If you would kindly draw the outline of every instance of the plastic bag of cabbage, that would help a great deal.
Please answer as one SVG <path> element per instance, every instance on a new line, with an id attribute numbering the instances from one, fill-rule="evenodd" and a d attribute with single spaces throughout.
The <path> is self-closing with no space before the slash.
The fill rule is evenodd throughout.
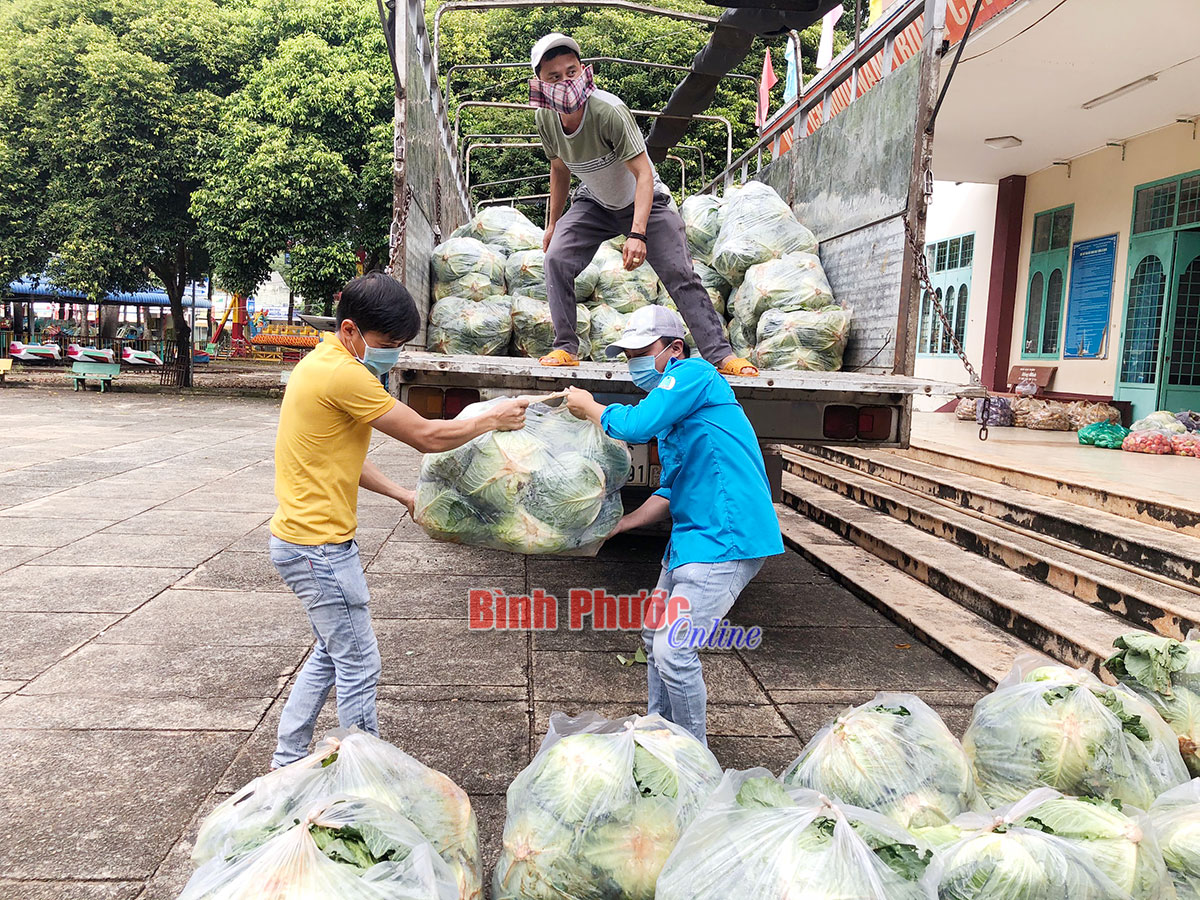
<path id="1" fill-rule="evenodd" d="M 837 371 L 841 369 L 845 348 L 849 338 L 851 315 L 849 311 L 838 306 L 830 306 L 823 309 L 786 312 L 771 308 L 759 318 L 754 346 L 754 363 L 762 369 L 788 369 L 814 371 Z"/>
<path id="2" fill-rule="evenodd" d="M 490 206 L 482 209 L 470 220 L 452 233 L 452 237 L 471 237 L 490 245 L 502 247 L 508 253 L 541 248 L 543 239 L 543 231 L 515 208 L 508 206 Z"/>
<path id="3" fill-rule="evenodd" d="M 939 851 L 938 866 L 926 877 L 936 885 L 939 900 L 1169 900 L 1173 895 L 1153 833 L 1111 805 L 1096 805 L 1044 788 L 1031 792 L 1014 804 L 988 813 L 966 813 L 953 823 L 961 836 Z"/>
<path id="4" fill-rule="evenodd" d="M 621 336 L 628 318 L 628 314 L 619 312 L 606 305 L 601 304 L 591 308 L 590 335 L 591 359 L 598 361 L 610 361 L 605 354 L 605 349 Z M 624 358 L 622 353 L 617 359 Z"/>
<path id="5" fill-rule="evenodd" d="M 414 824 L 390 806 L 363 798 L 337 797 L 300 810 L 296 819 L 255 849 L 234 858 L 215 857 L 194 873 L 180 896 L 180 900 L 421 900 L 458 900 L 461 893 L 453 871 Z"/>
<path id="6" fill-rule="evenodd" d="M 658 716 L 633 716 L 612 722 L 590 713 L 573 719 L 555 712 L 539 752 L 509 787 L 502 848 L 493 879 L 492 900 L 649 900 L 655 896 L 655 882 L 669 853 L 722 777 L 720 766 L 709 750 L 687 732 Z"/>
<path id="7" fill-rule="evenodd" d="M 1118 638 L 1114 644 L 1118 651 L 1105 662 L 1106 668 L 1123 683 L 1152 705 L 1179 738 L 1180 751 L 1191 775 L 1200 775 L 1200 643 L 1195 632 L 1188 635 L 1188 640 L 1180 641 L 1144 632 L 1134 632 Z"/>
<path id="8" fill-rule="evenodd" d="M 752 181 L 727 191 L 721 207 L 719 232 L 713 247 L 712 266 L 731 283 L 738 284 L 751 266 L 798 251 L 816 254 L 817 242 L 812 232 L 797 221 L 790 207 L 771 187 L 759 182 Z"/>
<path id="9" fill-rule="evenodd" d="M 1032 789 L 1045 785 L 1073 795 L 1120 801 L 1145 810 L 1161 792 L 1188 780 L 1175 735 L 1149 704 L 1124 687 L 1109 687 L 1084 670 L 1042 665 L 1038 658 L 1022 658 L 994 692 L 978 701 L 963 739 L 963 746 L 975 765 L 981 794 L 991 805 L 1017 801 Z"/>
<path id="10" fill-rule="evenodd" d="M 726 315 L 729 297 L 732 292 L 732 287 L 729 282 L 714 269 L 699 260 L 693 259 L 693 266 L 694 270 L 700 278 L 702 286 L 706 289 L 713 304 L 719 315 L 723 317 Z"/>
<path id="11" fill-rule="evenodd" d="M 931 708 L 912 694 L 880 693 L 870 702 L 846 711 L 817 733 L 781 777 L 784 784 L 813 789 L 845 803 L 875 811 L 911 830 L 943 826 L 963 813 L 980 807 L 975 785 L 975 772 L 961 745 Z"/>
<path id="12" fill-rule="evenodd" d="M 1148 816 L 1155 830 L 1161 851 L 1177 892 L 1178 900 L 1200 900 L 1200 779 L 1193 780 L 1162 794 L 1151 807 Z"/>
<path id="13" fill-rule="evenodd" d="M 655 303 L 660 287 L 658 276 L 647 262 L 632 271 L 625 270 L 621 251 L 611 241 L 601 245 L 592 263 L 598 270 L 597 284 L 593 297 L 593 303 L 607 305 L 619 312 L 629 313 L 638 308 Z"/>
<path id="14" fill-rule="evenodd" d="M 742 283 L 733 294 L 729 304 L 732 316 L 739 318 L 753 330 L 761 317 L 769 308 L 789 312 L 803 310 L 818 310 L 834 305 L 834 297 L 819 259 L 814 253 L 796 252 L 749 267 Z"/>
<path id="15" fill-rule="evenodd" d="M 720 227 L 721 199 L 709 194 L 699 194 L 686 198 L 680 207 L 680 214 L 684 224 L 687 243 L 693 257 L 706 264 L 711 263 L 713 249 Z"/>
<path id="16" fill-rule="evenodd" d="M 932 858 L 928 847 L 891 821 L 870 811 L 835 803 L 815 791 L 781 785 L 766 769 L 754 769 L 743 772 L 728 771 L 714 794 L 682 836 L 663 869 L 657 884 L 656 900 L 758 900 L 762 898 L 799 898 L 806 900 L 930 900 L 934 895 L 920 883 Z"/>
<path id="17" fill-rule="evenodd" d="M 510 343 L 512 332 L 512 296 L 497 296 L 478 301 L 455 297 L 447 297 L 435 302 L 430 314 L 428 334 L 428 345 L 431 352 L 461 355 L 506 355 Z"/>
<path id="18" fill-rule="evenodd" d="M 431 260 L 434 279 L 434 291 L 435 299 L 454 296 L 477 300 L 505 293 L 505 257 L 475 238 L 460 237 L 450 239 L 434 248 Z"/>
<path id="19" fill-rule="evenodd" d="M 516 431 L 487 433 L 452 451 L 424 456 L 416 489 L 415 521 L 435 539 L 526 554 L 595 553 L 624 514 L 619 493 L 629 476 L 630 456 L 625 444 L 607 437 L 595 424 L 575 418 L 565 407 L 554 407 L 538 402 L 527 407 L 525 427 Z M 502 399 L 469 405 L 459 416 L 469 418 L 483 412 Z"/>
<path id="20" fill-rule="evenodd" d="M 555 334 L 550 307 L 548 301 L 522 296 L 515 296 L 512 303 L 512 323 L 513 345 L 517 355 L 536 359 L 548 354 L 553 348 Z M 591 354 L 590 337 L 590 311 L 586 306 L 576 306 L 576 330 L 580 344 L 578 356 L 585 359 Z"/>
<path id="21" fill-rule="evenodd" d="M 201 823 L 191 858 L 197 867 L 244 859 L 277 835 L 287 832 L 316 805 L 342 796 L 369 800 L 395 811 L 426 837 L 448 867 L 461 900 L 478 900 L 481 896 L 481 872 L 476 819 L 466 793 L 443 774 L 425 766 L 389 743 L 356 730 L 335 733 L 321 741 L 310 756 L 254 780 L 223 802 Z M 233 892 L 214 896 L 243 897 Z M 296 893 L 297 900 L 307 895 Z M 281 894 L 291 900 L 293 894 Z"/>

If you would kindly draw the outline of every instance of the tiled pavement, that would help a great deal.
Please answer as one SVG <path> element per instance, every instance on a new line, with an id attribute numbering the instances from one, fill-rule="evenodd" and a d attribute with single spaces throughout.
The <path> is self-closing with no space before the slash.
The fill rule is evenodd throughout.
<path id="1" fill-rule="evenodd" d="M 0 778 L 6 837 L 0 844 L 0 898 L 95 900 L 173 898 L 187 877 L 191 837 L 208 808 L 267 767 L 282 699 L 311 642 L 303 614 L 266 559 L 266 524 L 273 509 L 272 456 L 277 400 L 56 392 L 44 388 L 0 390 L 0 633 L 8 635 L 0 659 L 0 737 L 7 754 Z M 644 668 L 620 666 L 616 655 L 636 648 L 632 636 L 594 632 L 468 633 L 465 592 L 475 586 L 522 594 L 540 587 L 563 598 L 570 586 L 604 587 L 617 594 L 652 586 L 662 545 L 650 539 L 610 543 L 597 559 L 539 559 L 433 544 L 389 502 L 365 492 L 360 499 L 362 545 L 383 660 L 379 716 L 384 737 L 454 778 L 469 791 L 477 808 L 489 868 L 497 852 L 506 785 L 528 761 L 555 710 L 626 715 L 644 704 Z M 735 620 L 766 628 L 761 650 L 707 656 L 711 746 L 724 766 L 783 768 L 830 715 L 880 689 L 917 690 L 960 732 L 980 689 L 976 684 L 841 589 L 796 555 L 772 559 L 735 608 Z M 419 456 L 393 441 L 377 439 L 370 457 L 397 480 L 413 480 Z M 331 705 L 320 728 L 335 724 Z"/>

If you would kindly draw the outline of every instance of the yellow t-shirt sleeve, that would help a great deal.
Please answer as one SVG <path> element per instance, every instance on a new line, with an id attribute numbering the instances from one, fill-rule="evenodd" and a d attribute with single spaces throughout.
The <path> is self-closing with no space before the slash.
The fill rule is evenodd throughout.
<path id="1" fill-rule="evenodd" d="M 329 401 L 357 421 L 364 424 L 371 422 L 392 409 L 398 402 L 365 367 L 357 362 L 338 366 L 332 376 L 328 394 Z"/>

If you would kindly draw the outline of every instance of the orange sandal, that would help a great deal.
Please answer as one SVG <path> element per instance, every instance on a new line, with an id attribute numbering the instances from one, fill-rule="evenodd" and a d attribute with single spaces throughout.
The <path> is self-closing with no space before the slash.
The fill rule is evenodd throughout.
<path id="1" fill-rule="evenodd" d="M 722 363 L 718 368 L 719 373 L 726 376 L 744 376 L 751 377 L 759 375 L 759 370 L 748 360 L 744 358 L 732 357 Z"/>
<path id="2" fill-rule="evenodd" d="M 559 367 L 573 367 L 578 366 L 580 361 L 578 357 L 560 349 L 556 349 L 547 355 L 539 359 L 539 363 L 544 366 Z"/>

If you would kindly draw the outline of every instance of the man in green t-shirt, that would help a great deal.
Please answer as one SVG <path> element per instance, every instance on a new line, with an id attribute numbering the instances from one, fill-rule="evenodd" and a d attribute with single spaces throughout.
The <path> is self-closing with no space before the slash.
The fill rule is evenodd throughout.
<path id="1" fill-rule="evenodd" d="M 692 264 L 682 220 L 670 204 L 670 193 L 659 179 L 631 113 L 618 97 L 595 88 L 591 67 L 582 65 L 578 43 L 563 34 L 551 33 L 537 42 L 530 57 L 535 77 L 530 83 L 530 102 L 537 107 L 536 126 L 551 166 L 551 183 L 544 243 L 547 290 L 555 331 L 554 349 L 539 361 L 546 366 L 575 366 L 579 363 L 574 281 L 604 241 L 621 234 L 628 235 L 623 250 L 624 267 L 630 271 L 649 261 L 689 327 L 701 356 L 727 375 L 758 375 L 750 361 L 736 356 L 724 334 L 722 324 Z M 573 174 L 582 182 L 566 214 L 562 214 Z"/>

